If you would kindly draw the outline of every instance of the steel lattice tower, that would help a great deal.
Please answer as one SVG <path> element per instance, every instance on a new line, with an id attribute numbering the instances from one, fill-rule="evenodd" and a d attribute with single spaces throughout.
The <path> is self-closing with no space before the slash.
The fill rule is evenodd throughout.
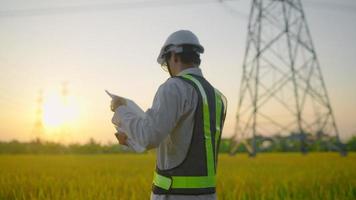
<path id="1" fill-rule="evenodd" d="M 243 143 L 253 157 L 259 149 L 256 143 L 256 137 L 277 135 L 297 135 L 301 145 L 301 149 L 304 153 L 309 139 L 320 140 L 327 138 L 334 138 L 340 143 L 338 130 L 321 71 L 317 56 L 306 20 L 302 5 L 301 0 L 253 0 L 250 12 L 248 27 L 247 43 L 243 65 L 243 70 L 238 102 L 237 119 L 233 143 L 236 147 L 237 143 Z"/>
<path id="2" fill-rule="evenodd" d="M 42 88 L 39 92 L 38 97 L 36 101 L 37 105 L 36 114 L 36 119 L 34 125 L 33 132 L 33 136 L 37 139 L 43 139 L 44 133 L 43 116 L 43 91 Z"/>

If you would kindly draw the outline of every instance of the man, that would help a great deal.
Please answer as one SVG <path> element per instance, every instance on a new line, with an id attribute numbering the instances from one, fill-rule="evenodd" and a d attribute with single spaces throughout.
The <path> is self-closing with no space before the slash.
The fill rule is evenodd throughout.
<path id="1" fill-rule="evenodd" d="M 151 199 L 159 200 L 199 199 L 216 199 L 216 173 L 218 150 L 223 126 L 225 118 L 227 105 L 225 97 L 205 80 L 199 67 L 201 61 L 199 55 L 205 51 L 198 39 L 191 31 L 181 30 L 171 34 L 166 41 L 162 48 L 157 60 L 159 64 L 167 69 L 171 77 L 158 88 L 152 107 L 146 111 L 144 117 L 137 116 L 126 104 L 125 98 L 116 98 L 111 103 L 111 109 L 119 114 L 121 125 L 128 133 L 119 133 L 118 137 L 120 144 L 126 144 L 127 136 L 145 148 L 157 148 L 157 155 L 156 170 L 154 174 Z"/>

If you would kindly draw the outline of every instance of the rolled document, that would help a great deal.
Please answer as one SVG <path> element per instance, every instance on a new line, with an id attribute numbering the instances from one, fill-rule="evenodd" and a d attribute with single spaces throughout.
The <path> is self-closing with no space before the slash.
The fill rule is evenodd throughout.
<path id="1" fill-rule="evenodd" d="M 112 122 L 115 126 L 115 127 L 118 132 L 129 133 L 127 134 L 128 136 L 127 142 L 129 149 L 130 149 L 136 152 L 141 153 L 145 151 L 147 149 L 130 138 L 130 136 L 131 134 L 121 126 L 121 121 L 119 116 L 117 112 L 115 112 L 113 118 L 112 117 Z M 129 99 L 127 99 L 125 98 L 127 103 L 126 107 L 127 105 L 133 112 L 133 113 L 141 117 L 144 116 L 144 112 L 136 103 Z M 104 91 L 113 99 L 117 98 L 118 96 L 111 93 L 106 90 Z M 116 135 L 118 133 L 115 133 L 115 137 Z"/>

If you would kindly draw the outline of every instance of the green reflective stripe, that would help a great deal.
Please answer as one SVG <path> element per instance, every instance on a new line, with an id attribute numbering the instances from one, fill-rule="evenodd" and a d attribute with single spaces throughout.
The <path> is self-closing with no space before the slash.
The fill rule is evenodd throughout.
<path id="1" fill-rule="evenodd" d="M 208 102 L 207 97 L 205 91 L 199 81 L 197 80 L 192 76 L 187 74 L 188 75 L 183 75 L 183 77 L 188 79 L 195 83 L 199 90 L 203 99 L 203 116 L 204 128 L 205 146 L 206 150 L 207 166 L 207 172 L 208 176 L 212 176 L 215 174 L 214 163 L 213 147 L 212 146 L 210 125 L 210 114 Z"/>
<path id="2" fill-rule="evenodd" d="M 168 189 L 170 188 L 172 184 L 172 180 L 170 178 L 157 174 L 159 173 L 154 172 L 154 176 L 153 181 L 154 185 L 155 185 L 166 190 L 170 190 Z"/>
<path id="3" fill-rule="evenodd" d="M 160 175 L 158 173 L 154 172 L 154 177 L 153 181 L 154 185 L 163 189 L 168 190 L 171 188 L 173 189 L 186 188 L 202 188 L 215 187 L 216 185 L 216 177 L 214 176 L 173 176 L 171 180 L 171 178 Z"/>
<path id="4" fill-rule="evenodd" d="M 217 163 L 218 147 L 218 140 L 220 136 L 221 132 L 221 116 L 222 104 L 221 95 L 219 91 L 215 89 L 215 97 L 216 107 L 215 105 L 216 111 L 216 126 L 215 143 L 215 167 Z"/>
<path id="5" fill-rule="evenodd" d="M 173 179 L 172 188 L 200 188 L 215 187 L 215 183 L 216 181 L 215 176 L 173 176 L 172 179 Z"/>

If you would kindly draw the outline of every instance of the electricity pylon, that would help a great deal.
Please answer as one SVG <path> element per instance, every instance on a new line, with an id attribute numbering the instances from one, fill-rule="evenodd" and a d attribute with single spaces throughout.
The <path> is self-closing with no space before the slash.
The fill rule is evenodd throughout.
<path id="1" fill-rule="evenodd" d="M 243 65 L 243 70 L 240 88 L 235 133 L 232 139 L 232 153 L 235 153 L 238 144 L 244 144 L 252 157 L 257 154 L 259 143 L 256 138 L 266 137 L 274 135 L 289 135 L 298 136 L 301 151 L 306 153 L 309 141 L 325 141 L 336 140 L 338 145 L 331 145 L 333 149 L 343 151 L 340 145 L 339 133 L 318 60 L 302 6 L 301 0 L 252 0 L 252 4 L 249 17 L 247 43 Z"/>
<path id="2" fill-rule="evenodd" d="M 63 120 L 61 125 L 60 128 L 59 141 L 64 143 L 68 142 L 69 136 L 69 129 L 68 118 L 70 114 L 68 108 L 68 98 L 69 94 L 68 83 L 67 81 L 63 81 L 61 87 L 61 97 L 62 103 L 61 101 L 64 110 Z"/>
<path id="3" fill-rule="evenodd" d="M 37 139 L 43 139 L 44 135 L 43 115 L 43 89 L 39 90 L 38 97 L 36 100 L 37 108 L 36 107 L 36 112 L 35 121 L 33 129 L 33 136 Z"/>

